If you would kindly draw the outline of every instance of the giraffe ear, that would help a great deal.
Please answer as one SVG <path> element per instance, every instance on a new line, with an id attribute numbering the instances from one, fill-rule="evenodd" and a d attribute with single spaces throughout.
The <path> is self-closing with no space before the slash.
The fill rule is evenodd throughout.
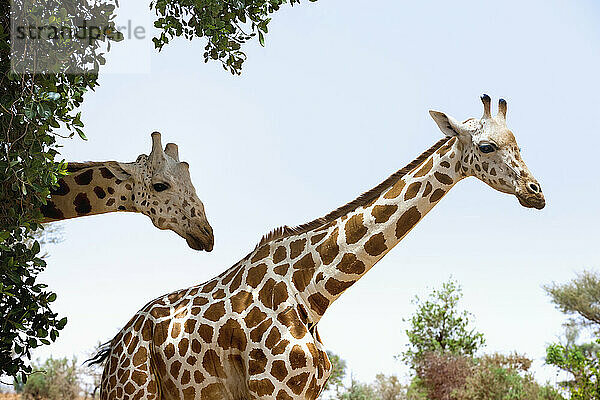
<path id="1" fill-rule="evenodd" d="M 108 162 L 107 161 L 106 166 L 115 177 L 120 180 L 123 181 L 127 180 L 131 178 L 131 173 L 127 171 L 129 170 L 129 169 L 127 164 L 111 161 L 113 162 Z"/>
<path id="2" fill-rule="evenodd" d="M 449 116 L 444 113 L 438 111 L 430 110 L 429 112 L 431 116 L 434 120 L 442 132 L 447 136 L 464 136 L 465 130 L 462 124 L 453 118 Z"/>

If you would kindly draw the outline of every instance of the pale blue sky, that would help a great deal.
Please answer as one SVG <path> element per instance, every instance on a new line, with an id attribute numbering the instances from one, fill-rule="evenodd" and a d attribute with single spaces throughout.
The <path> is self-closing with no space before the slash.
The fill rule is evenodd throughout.
<path id="1" fill-rule="evenodd" d="M 540 285 L 573 278 L 575 271 L 600 266 L 598 186 L 600 33 L 598 3 L 591 1 L 431 1 L 427 2 L 324 0 L 283 9 L 273 17 L 265 49 L 253 44 L 247 47 L 248 58 L 242 77 L 232 77 L 216 63 L 203 64 L 203 41 L 176 40 L 159 54 L 131 51 L 135 44 L 125 42 L 114 47 L 108 62 L 139 66 L 142 74 L 103 74 L 96 92 L 88 94 L 83 108 L 89 141 L 66 141 L 63 153 L 68 160 L 131 160 L 150 149 L 150 132 L 160 130 L 165 141 L 178 142 L 182 159 L 190 162 L 192 177 L 215 231 L 216 243 L 213 253 L 193 252 L 176 234 L 156 230 L 145 216 L 120 214 L 91 217 L 63 223 L 65 241 L 50 248 L 51 256 L 43 279 L 60 294 L 54 309 L 70 319 L 57 344 L 37 352 L 38 356 L 82 354 L 113 336 L 142 305 L 158 295 L 209 280 L 248 253 L 264 233 L 277 226 L 301 224 L 348 202 L 403 166 L 439 139 L 440 133 L 426 111 L 432 107 L 461 119 L 481 116 L 481 93 L 508 99 L 508 123 L 520 143 L 527 164 L 544 189 L 548 205 L 542 212 L 521 207 L 514 197 L 501 194 L 473 179 L 461 182 L 399 246 L 334 304 L 318 326 L 325 345 L 342 357 L 359 380 L 371 380 L 377 372 L 404 374 L 408 370 L 391 356 L 404 350 L 406 322 L 414 308 L 409 301 L 417 294 L 423 296 L 453 275 L 464 287 L 464 306 L 474 314 L 474 326 L 487 337 L 486 351 L 520 351 L 535 359 L 539 379 L 555 378 L 551 370 L 542 366 L 545 345 L 556 339 L 564 319 L 549 302 Z M 122 11 L 121 19 L 150 20 L 145 2 Z"/>

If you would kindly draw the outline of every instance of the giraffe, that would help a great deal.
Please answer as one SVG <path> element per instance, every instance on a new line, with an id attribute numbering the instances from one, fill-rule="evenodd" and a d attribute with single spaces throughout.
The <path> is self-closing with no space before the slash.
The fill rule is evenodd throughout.
<path id="1" fill-rule="evenodd" d="M 98 162 L 68 163 L 67 169 L 70 174 L 60 179 L 56 188 L 51 191 L 50 197 L 41 209 L 44 223 L 90 215 L 112 212 L 137 212 L 148 216 L 156 227 L 162 230 L 170 229 L 185 239 L 191 249 L 211 251 L 214 244 L 213 231 L 206 217 L 203 203 L 198 197 L 191 181 L 188 163 L 179 161 L 177 144 L 169 143 L 163 152 L 160 133 L 154 132 L 152 136 L 152 149 L 150 155 L 141 154 L 133 163 L 122 163 L 114 161 Z"/>
<path id="2" fill-rule="evenodd" d="M 484 113 L 481 119 L 471 118 L 461 123 L 441 112 L 429 112 L 445 136 L 412 162 L 357 199 L 323 217 L 294 228 L 282 227 L 265 236 L 250 254 L 217 277 L 205 283 L 162 296 L 148 303 L 127 324 L 98 354 L 94 362 L 105 362 L 101 388 L 101 399 L 171 399 L 234 400 L 267 399 L 317 399 L 332 369 L 317 330 L 317 325 L 329 306 L 383 257 L 432 209 L 457 182 L 467 177 L 476 177 L 498 191 L 515 195 L 524 207 L 542 209 L 546 204 L 541 188 L 524 163 L 514 136 L 506 125 L 507 102 L 499 100 L 499 113 L 494 118 L 490 112 L 491 97 L 483 95 Z"/>

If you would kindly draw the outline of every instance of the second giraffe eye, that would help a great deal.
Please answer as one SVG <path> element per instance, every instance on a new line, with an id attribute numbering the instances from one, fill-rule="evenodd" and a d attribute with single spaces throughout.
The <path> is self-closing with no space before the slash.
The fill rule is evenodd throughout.
<path id="1" fill-rule="evenodd" d="M 168 189 L 169 187 L 169 185 L 165 183 L 157 183 L 153 185 L 154 190 L 158 192 L 161 192 Z"/>
<path id="2" fill-rule="evenodd" d="M 481 152 L 486 153 L 490 153 L 494 151 L 495 151 L 495 149 L 493 145 L 489 144 L 483 144 L 478 146 Z"/>

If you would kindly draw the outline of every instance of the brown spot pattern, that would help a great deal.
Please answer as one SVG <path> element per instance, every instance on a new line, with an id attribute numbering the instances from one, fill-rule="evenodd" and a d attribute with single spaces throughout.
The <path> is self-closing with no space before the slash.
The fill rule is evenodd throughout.
<path id="1" fill-rule="evenodd" d="M 272 364 L 271 371 L 271 375 L 276 378 L 279 382 L 282 382 L 288 374 L 288 373 L 285 362 L 282 360 L 275 360 Z"/>
<path id="2" fill-rule="evenodd" d="M 93 169 L 89 169 L 74 177 L 74 181 L 79 185 L 84 186 L 90 184 L 91 181 L 93 176 Z"/>
<path id="3" fill-rule="evenodd" d="M 346 242 L 349 244 L 353 244 L 358 242 L 367 232 L 367 228 L 363 224 L 363 214 L 357 214 L 348 219 L 345 225 L 345 230 Z"/>
<path id="4" fill-rule="evenodd" d="M 422 196 L 425 197 L 429 195 L 433 189 L 433 188 L 430 182 L 427 182 L 425 188 L 425 189 Z"/>
<path id="5" fill-rule="evenodd" d="M 244 351 L 247 345 L 247 341 L 246 336 L 239 323 L 233 319 L 229 319 L 220 329 L 217 341 L 220 347 L 226 350 L 233 348 Z"/>
<path id="6" fill-rule="evenodd" d="M 43 216 L 47 218 L 59 220 L 64 219 L 64 215 L 62 211 L 56 207 L 56 206 L 53 201 L 47 200 L 47 203 L 41 207 L 41 211 Z"/>
<path id="7" fill-rule="evenodd" d="M 405 211 L 398 221 L 396 227 L 396 237 L 399 239 L 403 237 L 410 229 L 416 225 L 421 218 L 421 214 L 418 210 L 417 207 L 413 206 L 409 210 Z"/>
<path id="8" fill-rule="evenodd" d="M 259 307 L 255 307 L 251 309 L 251 310 L 246 316 L 244 319 L 245 322 L 247 327 L 250 328 L 256 326 L 266 318 L 266 314 L 265 313 L 261 311 Z"/>
<path id="9" fill-rule="evenodd" d="M 262 281 L 266 273 L 267 269 L 267 265 L 263 263 L 255 267 L 249 269 L 246 279 L 247 284 L 256 289 Z"/>
<path id="10" fill-rule="evenodd" d="M 414 177 L 421 177 L 426 175 L 432 169 L 433 165 L 433 157 L 429 157 L 429 158 L 425 164 L 415 173 Z"/>
<path id="11" fill-rule="evenodd" d="M 208 308 L 204 313 L 204 317 L 209 320 L 215 322 L 225 315 L 225 308 L 224 303 L 225 302 L 222 301 L 215 303 L 208 307 Z"/>
<path id="12" fill-rule="evenodd" d="M 390 199 L 397 198 L 401 193 L 405 185 L 405 181 L 401 179 L 393 185 L 384 195 L 383 197 L 386 199 Z"/>
<path id="13" fill-rule="evenodd" d="M 214 350 L 210 349 L 205 352 L 203 359 L 202 365 L 208 374 L 214 377 L 218 377 L 225 378 L 226 375 L 218 355 Z"/>
<path id="14" fill-rule="evenodd" d="M 286 258 L 286 248 L 283 246 L 279 246 L 274 253 L 273 258 L 273 263 L 276 264 L 282 261 Z"/>
<path id="15" fill-rule="evenodd" d="M 233 311 L 237 313 L 242 313 L 251 303 L 252 305 L 253 298 L 252 294 L 246 291 L 241 291 L 234 294 L 230 299 Z"/>
<path id="16" fill-rule="evenodd" d="M 299 345 L 294 345 L 290 351 L 289 356 L 290 365 L 292 369 L 296 369 L 306 367 L 307 363 L 306 355 L 302 349 Z"/>
<path id="17" fill-rule="evenodd" d="M 398 207 L 397 205 L 376 205 L 371 212 L 372 216 L 375 217 L 375 223 L 383 223 L 388 221 L 391 216 L 397 211 Z"/>
<path id="18" fill-rule="evenodd" d="M 430 202 L 433 203 L 438 201 L 444 196 L 445 192 L 444 190 L 440 189 L 436 189 L 433 193 L 430 198 Z"/>
<path id="19" fill-rule="evenodd" d="M 323 315 L 326 310 L 328 307 L 330 302 L 329 301 L 326 297 L 319 293 L 314 293 L 316 294 L 313 294 L 308 297 L 308 301 L 311 306 L 312 309 L 316 311 L 319 315 Z"/>
<path id="20" fill-rule="evenodd" d="M 385 243 L 385 237 L 383 233 L 378 233 L 370 238 L 364 245 L 365 250 L 369 255 L 373 256 L 377 256 L 381 254 L 388 249 Z"/>
<path id="21" fill-rule="evenodd" d="M 83 215 L 87 214 L 91 212 L 91 205 L 86 193 L 79 193 L 75 198 L 73 202 L 75 206 L 75 211 L 76 211 L 78 215 Z"/>
<path id="22" fill-rule="evenodd" d="M 437 180 L 441 183 L 447 185 L 449 185 L 453 183 L 453 181 L 451 177 L 445 174 L 439 172 L 435 172 L 434 175 Z"/>
<path id="23" fill-rule="evenodd" d="M 339 229 L 337 227 L 327 239 L 320 244 L 316 249 L 319 254 L 324 265 L 329 265 L 335 258 L 339 253 L 339 247 L 337 242 Z"/>
<path id="24" fill-rule="evenodd" d="M 50 192 L 54 196 L 63 196 L 69 193 L 71 191 L 70 190 L 69 186 L 65 183 L 64 179 L 60 179 L 58 182 L 58 187 L 56 188 L 52 188 Z"/>
<path id="25" fill-rule="evenodd" d="M 297 257 L 301 254 L 305 247 L 306 243 L 306 239 L 300 239 L 290 243 L 290 258 L 293 259 Z"/>
<path id="26" fill-rule="evenodd" d="M 326 283 L 325 286 L 326 289 L 331 295 L 336 296 L 340 294 L 348 288 L 355 282 L 354 280 L 350 281 L 340 281 L 334 278 L 329 278 Z"/>
<path id="27" fill-rule="evenodd" d="M 337 269 L 347 274 L 361 274 L 365 272 L 365 264 L 361 261 L 357 259 L 356 254 L 348 253 L 343 256 L 341 262 L 337 265 Z"/>
<path id="28" fill-rule="evenodd" d="M 408 187 L 404 196 L 404 200 L 406 201 L 414 198 L 417 194 L 421 187 L 421 182 L 412 182 Z"/>
<path id="29" fill-rule="evenodd" d="M 264 245 L 257 250 L 251 259 L 251 262 L 254 263 L 260 260 L 265 258 L 269 255 L 270 249 L 268 245 Z"/>
<path id="30" fill-rule="evenodd" d="M 287 327 L 294 338 L 301 339 L 307 333 L 306 328 L 301 322 L 295 309 L 290 306 L 289 308 L 282 312 L 277 315 L 277 320 Z"/>

